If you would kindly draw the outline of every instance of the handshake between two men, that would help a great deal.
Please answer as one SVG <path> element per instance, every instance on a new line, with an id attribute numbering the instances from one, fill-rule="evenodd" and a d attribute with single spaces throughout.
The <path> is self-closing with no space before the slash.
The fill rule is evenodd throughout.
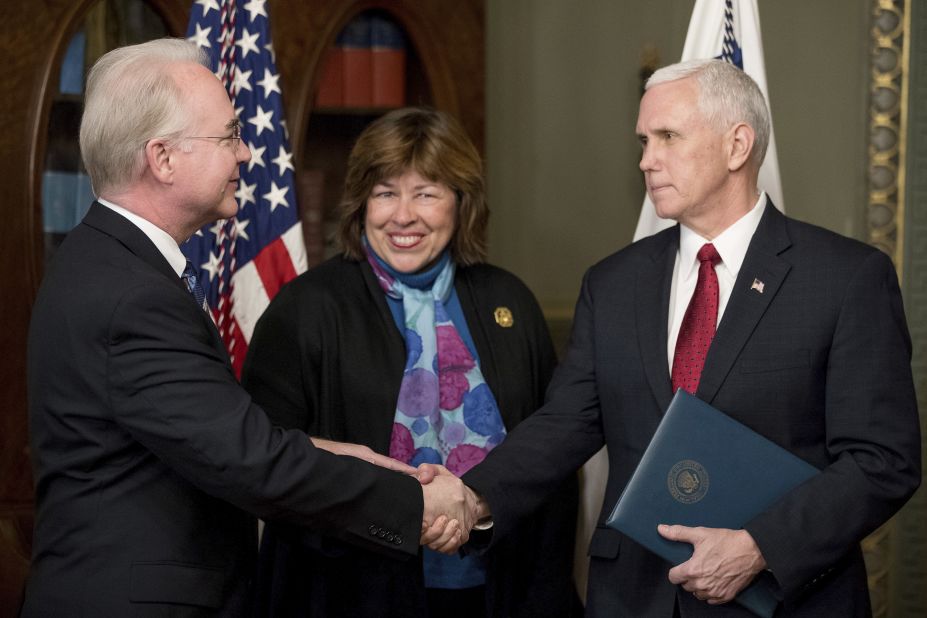
<path id="1" fill-rule="evenodd" d="M 445 467 L 437 464 L 422 464 L 417 468 L 378 453 L 363 445 L 338 442 L 314 437 L 312 441 L 315 446 L 338 455 L 352 456 L 382 467 L 416 477 L 422 485 L 424 505 L 420 544 L 442 553 L 453 554 L 469 539 L 470 532 L 477 523 L 490 515 L 488 505 L 471 489 Z"/>

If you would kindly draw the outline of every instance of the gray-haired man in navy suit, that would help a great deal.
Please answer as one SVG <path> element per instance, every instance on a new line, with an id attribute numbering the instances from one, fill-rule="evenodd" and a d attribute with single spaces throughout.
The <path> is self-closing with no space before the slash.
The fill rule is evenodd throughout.
<path id="1" fill-rule="evenodd" d="M 678 225 L 628 246 L 592 267 L 584 277 L 567 354 L 550 385 L 545 406 L 521 425 L 463 480 L 484 498 L 494 520 L 493 540 L 501 536 L 606 443 L 610 467 L 602 513 L 591 541 L 587 616 L 679 617 L 752 615 L 731 599 L 758 575 L 774 580 L 782 599 L 777 616 L 868 616 L 871 612 L 860 541 L 897 511 L 918 487 L 921 474 L 919 424 L 910 366 L 911 347 L 895 271 L 889 258 L 875 248 L 781 215 L 756 185 L 769 134 L 769 116 L 762 94 L 747 74 L 721 61 L 696 61 L 662 68 L 647 82 L 636 129 L 642 146 L 641 169 L 658 215 L 676 220 Z M 821 474 L 790 492 L 738 530 L 660 526 L 662 536 L 694 545 L 692 559 L 674 567 L 603 523 L 630 478 L 673 395 L 674 382 L 822 470 Z M 709 337 L 703 357 L 691 352 L 686 313 L 699 285 L 699 252 L 708 243 L 706 280 L 712 280 Z"/>

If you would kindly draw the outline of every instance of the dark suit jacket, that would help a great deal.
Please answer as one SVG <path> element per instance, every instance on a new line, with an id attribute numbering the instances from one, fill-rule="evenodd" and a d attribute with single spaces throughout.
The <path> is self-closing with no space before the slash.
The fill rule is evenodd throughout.
<path id="1" fill-rule="evenodd" d="M 257 555 L 255 515 L 307 525 L 353 542 L 411 556 L 417 554 L 422 508 L 421 490 L 415 480 L 348 458 L 337 457 L 313 448 L 304 433 L 274 427 L 235 380 L 216 329 L 151 241 L 129 220 L 95 203 L 82 223 L 63 241 L 37 296 L 30 328 L 28 355 L 31 443 L 36 482 L 37 512 L 32 569 L 26 591 L 24 616 L 242 616 Z M 390 530 L 402 540 L 401 546 L 369 534 L 371 525 Z"/>
<path id="2" fill-rule="evenodd" d="M 243 383 L 277 423 L 329 438 L 365 444 L 387 455 L 406 354 L 404 341 L 369 264 L 336 257 L 297 278 L 282 289 L 257 325 L 246 360 Z M 422 570 L 419 561 L 400 563 L 283 525 L 268 525 L 262 550 L 261 615 L 290 616 L 425 616 Z M 531 292 L 512 274 L 486 264 L 456 269 L 455 288 L 479 356 L 482 372 L 495 397 L 509 431 L 539 406 L 555 365 L 555 355 L 543 317 Z M 487 585 L 491 616 L 567 616 L 575 594 L 571 578 L 572 555 L 577 501 L 575 484 L 572 478 L 556 495 L 523 521 L 521 530 L 489 555 Z M 508 307 L 514 319 L 510 327 L 502 327 L 493 316 L 498 307 Z"/>
<path id="3" fill-rule="evenodd" d="M 858 542 L 892 515 L 914 491 L 920 481 L 920 439 L 910 364 L 911 347 L 895 273 L 889 258 L 874 248 L 788 218 L 769 205 L 751 242 L 707 358 L 696 395 L 823 470 L 819 476 L 793 491 L 747 525 L 784 594 L 780 616 L 862 616 L 870 614 L 865 571 Z M 601 525 L 639 461 L 672 395 L 666 352 L 669 296 L 679 234 L 678 226 L 632 244 L 591 268 L 584 278 L 567 356 L 555 374 L 545 405 L 463 479 L 487 498 L 495 518 L 495 534 L 502 534 L 554 484 L 572 472 L 605 443 L 608 447 L 610 469 L 600 523 L 590 543 L 589 615 L 596 616 L 672 617 L 677 589 L 666 580 L 670 565 L 624 536 Z M 679 599 L 682 616 L 749 616 L 735 604 L 712 608 L 681 592 Z M 763 283 L 762 292 L 752 288 L 755 280 Z"/>

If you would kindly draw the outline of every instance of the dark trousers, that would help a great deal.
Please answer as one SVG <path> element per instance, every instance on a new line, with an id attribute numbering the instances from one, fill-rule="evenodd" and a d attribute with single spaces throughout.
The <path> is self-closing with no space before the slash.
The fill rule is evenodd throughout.
<path id="1" fill-rule="evenodd" d="M 471 588 L 461 589 L 449 589 L 427 588 L 427 605 L 429 618 L 485 618 L 487 614 L 485 590 L 485 585 Z"/>

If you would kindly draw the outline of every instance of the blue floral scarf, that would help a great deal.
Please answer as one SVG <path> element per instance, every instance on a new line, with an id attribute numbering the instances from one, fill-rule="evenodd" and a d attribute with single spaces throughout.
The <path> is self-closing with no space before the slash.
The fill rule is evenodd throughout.
<path id="1" fill-rule="evenodd" d="M 452 292 L 455 270 L 454 262 L 445 256 L 445 264 L 429 290 L 413 288 L 393 277 L 382 267 L 365 242 L 367 258 L 383 291 L 392 298 L 402 300 L 405 318 L 404 340 L 406 344 L 407 358 L 399 394 L 390 443 L 389 456 L 414 466 L 422 463 L 442 464 L 459 477 L 484 459 L 487 453 L 504 439 L 506 432 L 497 404 L 477 364 L 445 310 L 445 305 Z"/>

